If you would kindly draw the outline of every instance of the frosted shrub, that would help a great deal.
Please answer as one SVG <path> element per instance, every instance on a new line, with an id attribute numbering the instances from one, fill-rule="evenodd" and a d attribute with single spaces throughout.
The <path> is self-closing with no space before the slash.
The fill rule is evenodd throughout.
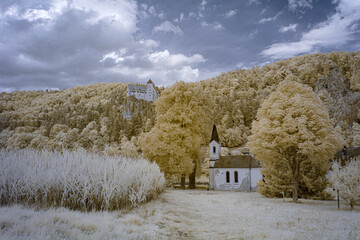
<path id="1" fill-rule="evenodd" d="M 25 150 L 12 151 L 0 150 L 0 204 L 21 203 L 43 206 L 63 206 L 71 209 L 88 210 L 112 210 L 127 207 L 132 207 L 156 197 L 164 188 L 165 181 L 164 177 L 156 163 L 151 163 L 143 159 L 136 160 L 128 158 L 94 154 L 81 150 L 71 152 L 66 150 L 61 153 L 46 150 L 38 151 L 25 149 Z"/>
<path id="2" fill-rule="evenodd" d="M 330 182 L 335 189 L 339 190 L 340 197 L 344 199 L 350 203 L 351 209 L 354 209 L 355 202 L 360 202 L 360 158 L 358 157 L 357 159 L 349 161 L 345 166 L 342 167 L 335 161 L 332 167 L 332 171 L 330 173 Z"/>

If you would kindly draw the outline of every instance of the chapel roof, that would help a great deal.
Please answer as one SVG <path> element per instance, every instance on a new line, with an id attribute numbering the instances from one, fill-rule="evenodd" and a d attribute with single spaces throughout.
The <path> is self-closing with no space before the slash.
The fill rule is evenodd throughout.
<path id="1" fill-rule="evenodd" d="M 213 128 L 212 135 L 210 141 L 211 142 L 214 140 L 219 143 L 220 143 L 219 137 L 217 131 L 216 125 L 214 123 Z"/>
<path id="2" fill-rule="evenodd" d="M 235 156 L 221 156 L 220 159 L 215 162 L 214 168 L 250 168 L 248 167 L 254 168 L 258 168 L 260 165 L 258 161 L 256 159 L 249 155 L 237 155 Z"/>

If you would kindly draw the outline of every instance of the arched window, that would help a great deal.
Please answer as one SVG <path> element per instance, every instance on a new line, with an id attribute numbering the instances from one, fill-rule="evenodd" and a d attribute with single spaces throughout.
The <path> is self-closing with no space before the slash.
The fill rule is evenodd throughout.
<path id="1" fill-rule="evenodd" d="M 234 173 L 234 179 L 235 183 L 238 183 L 238 173 L 236 170 Z"/>
<path id="2" fill-rule="evenodd" d="M 216 148 L 217 147 L 213 146 L 213 153 L 216 153 Z"/>
<path id="3" fill-rule="evenodd" d="M 230 174 L 228 170 L 226 173 L 226 182 L 229 183 L 230 183 Z"/>

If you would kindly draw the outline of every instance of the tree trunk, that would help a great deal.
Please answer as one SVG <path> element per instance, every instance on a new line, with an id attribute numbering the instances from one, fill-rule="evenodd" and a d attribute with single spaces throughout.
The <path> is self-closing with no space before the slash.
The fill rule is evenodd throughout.
<path id="1" fill-rule="evenodd" d="M 184 189 L 185 189 L 185 174 L 182 174 L 181 177 L 181 188 Z"/>
<path id="2" fill-rule="evenodd" d="M 195 162 L 193 171 L 189 176 L 189 189 L 195 189 L 196 187 L 196 182 L 195 184 L 196 178 L 196 164 Z"/>
<path id="3" fill-rule="evenodd" d="M 350 204 L 351 210 L 354 210 L 354 206 L 355 202 L 353 199 L 350 199 Z"/>
<path id="4" fill-rule="evenodd" d="M 298 201 L 298 193 L 299 183 L 300 167 L 300 161 L 299 159 L 295 159 L 295 164 L 293 174 L 293 201 L 297 203 Z"/>
<path id="5" fill-rule="evenodd" d="M 292 193 L 293 197 L 293 201 L 295 202 L 298 202 L 298 183 L 296 180 L 293 184 L 293 195 Z"/>

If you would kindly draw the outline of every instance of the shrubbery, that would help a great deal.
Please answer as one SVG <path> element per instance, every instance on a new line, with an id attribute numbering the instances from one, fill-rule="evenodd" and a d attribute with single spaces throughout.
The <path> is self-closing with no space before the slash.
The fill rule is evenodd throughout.
<path id="1" fill-rule="evenodd" d="M 340 197 L 349 202 L 351 209 L 354 209 L 355 204 L 360 201 L 360 156 L 359 158 L 349 161 L 345 166 L 341 167 L 340 163 L 334 162 L 332 167 L 332 171 L 330 173 L 330 179 L 329 177 L 330 182 L 335 189 L 339 191 Z"/>
<path id="2" fill-rule="evenodd" d="M 88 210 L 112 210 L 135 206 L 140 203 L 145 202 L 155 197 L 164 189 L 165 183 L 164 177 L 156 163 L 151 163 L 143 159 L 138 160 L 127 158 L 88 153 L 82 150 L 72 151 L 65 150 L 61 153 L 46 150 L 38 151 L 26 149 L 14 151 L 0 150 L 0 205 L 15 203 L 35 204 L 41 206 L 63 206 L 71 209 Z"/>

